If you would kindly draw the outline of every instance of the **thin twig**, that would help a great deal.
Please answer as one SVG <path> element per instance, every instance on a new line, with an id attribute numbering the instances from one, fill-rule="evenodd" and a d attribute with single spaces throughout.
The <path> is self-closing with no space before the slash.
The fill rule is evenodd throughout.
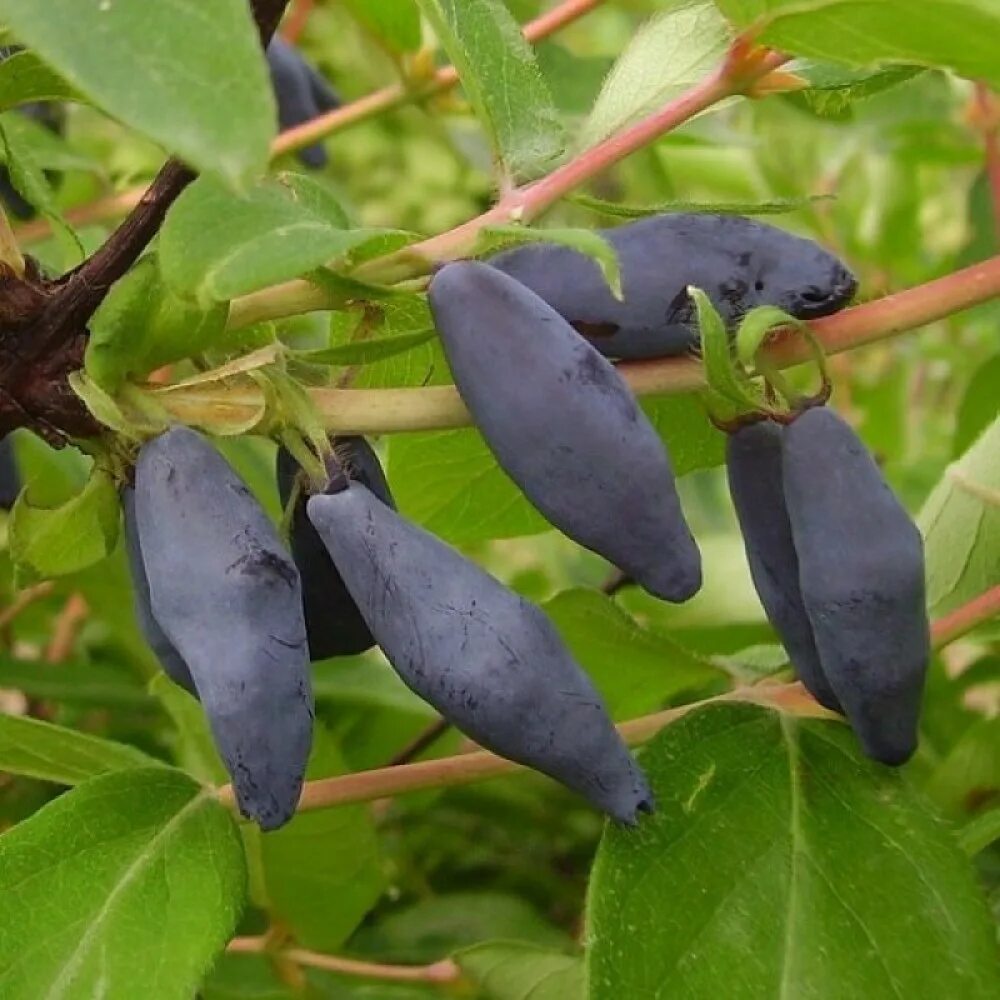
<path id="1" fill-rule="evenodd" d="M 357 274 L 362 279 L 372 278 L 381 282 L 391 283 L 427 271 L 420 263 L 430 264 L 459 257 L 471 250 L 483 229 L 491 225 L 531 222 L 577 188 L 726 98 L 744 93 L 758 81 L 788 61 L 789 57 L 777 52 L 769 52 L 748 68 L 733 56 L 744 46 L 738 41 L 718 69 L 652 114 L 581 153 L 536 182 L 509 192 L 487 212 L 449 231 L 408 247 L 394 255 L 369 262 L 358 269 Z M 399 261 L 398 271 L 393 270 L 393 260 Z"/>
<path id="2" fill-rule="evenodd" d="M 985 83 L 977 83 L 976 88 L 976 109 L 983 138 L 986 174 L 991 200 L 995 241 L 1000 245 L 1000 100 Z"/>
<path id="3" fill-rule="evenodd" d="M 314 6 L 314 0 L 292 0 L 288 15 L 281 29 L 281 36 L 290 43 L 294 44 L 299 40 Z"/>
<path id="4" fill-rule="evenodd" d="M 408 744 L 392 758 L 387 766 L 397 766 L 408 764 L 430 747 L 451 728 L 447 720 L 440 718 L 431 723 Z"/>
<path id="5" fill-rule="evenodd" d="M 258 937 L 244 937 L 232 939 L 227 948 L 228 952 L 238 954 L 265 954 L 300 965 L 321 969 L 343 975 L 393 982 L 444 984 L 457 981 L 461 975 L 458 965 L 448 958 L 429 965 L 417 966 L 400 966 L 369 962 L 330 955 L 299 948 L 275 948 L 272 940 L 267 935 Z"/>
<path id="6" fill-rule="evenodd" d="M 354 274 L 361 280 L 379 284 L 390 284 L 427 273 L 436 262 L 454 259 L 471 251 L 482 231 L 490 225 L 532 221 L 578 187 L 727 97 L 744 92 L 789 59 L 780 53 L 767 52 L 753 59 L 749 69 L 738 57 L 746 45 L 738 40 L 717 70 L 644 119 L 586 150 L 534 183 L 510 191 L 485 213 L 451 230 L 361 265 Z M 234 329 L 307 311 L 332 308 L 338 305 L 312 282 L 300 278 L 233 300 L 230 307 L 228 327 Z"/>
<path id="7" fill-rule="evenodd" d="M 932 641 L 935 649 L 940 649 L 971 631 L 975 628 L 1000 614 L 1000 584 L 934 622 L 932 629 Z"/>
<path id="8" fill-rule="evenodd" d="M 305 783 L 298 807 L 301 812 L 354 803 L 367 802 L 426 789 L 459 786 L 521 771 L 524 767 L 486 751 L 478 751 L 431 760 L 375 769 Z M 710 704 L 742 702 L 773 708 L 793 715 L 826 718 L 837 717 L 817 704 L 799 682 L 787 684 L 763 684 L 736 688 L 720 695 L 618 724 L 617 728 L 627 743 L 636 744 L 648 740 L 662 729 L 694 710 Z M 936 650 L 1000 613 L 1000 586 L 996 586 L 932 625 L 932 644 Z M 232 787 L 227 785 L 218 789 L 219 799 L 231 808 L 236 808 Z"/>
<path id="9" fill-rule="evenodd" d="M 133 210 L 140 202 L 147 189 L 143 187 L 136 187 L 129 190 L 106 196 L 69 209 L 63 215 L 70 224 L 79 227 L 94 224 L 121 216 Z M 43 217 L 38 217 L 17 227 L 15 234 L 21 245 L 29 245 L 49 237 L 52 233 L 51 223 Z"/>
<path id="10" fill-rule="evenodd" d="M 615 596 L 623 589 L 635 582 L 633 578 L 619 569 L 613 569 L 600 587 L 600 592 L 609 597 Z"/>
<path id="11" fill-rule="evenodd" d="M 828 355 L 838 354 L 915 329 L 1000 296 L 1000 255 L 918 286 L 807 324 Z M 329 431 L 344 434 L 369 434 L 448 429 L 471 425 L 470 415 L 453 385 L 380 389 L 315 388 L 308 390 Z M 182 422 L 205 427 L 220 420 L 243 422 L 258 414 L 263 399 L 259 389 L 228 385 L 204 387 L 156 389 L 156 400 Z M 678 394 L 699 391 L 705 384 L 701 362 L 685 357 L 623 363 L 617 368 L 638 396 Z M 765 351 L 769 364 L 782 369 L 811 359 L 808 342 L 793 330 L 777 335 Z"/>
<path id="12" fill-rule="evenodd" d="M 52 298 L 47 306 L 34 339 L 38 346 L 37 356 L 50 356 L 69 336 L 75 336 L 86 323 L 106 296 L 111 286 L 129 270 L 158 231 L 169 207 L 196 175 L 177 160 L 169 160 L 126 219 L 94 254 L 68 275 L 61 289 Z M 19 366 L 13 365 L 11 371 L 16 372 Z"/>
<path id="13" fill-rule="evenodd" d="M 366 802 L 425 789 L 464 785 L 521 771 L 525 767 L 486 751 L 478 751 L 438 759 L 365 771 L 305 783 L 298 807 L 300 812 L 353 803 Z M 634 744 L 644 742 L 668 725 L 694 710 L 707 704 L 736 701 L 763 705 L 800 715 L 834 717 L 815 702 L 798 683 L 739 688 L 716 697 L 667 710 L 619 724 L 617 728 L 627 743 Z M 219 799 L 231 808 L 235 806 L 232 786 L 226 785 L 218 790 Z"/>
<path id="14" fill-rule="evenodd" d="M 302 149 L 345 129 L 417 100 L 424 99 L 451 89 L 460 81 L 455 67 L 447 66 L 436 71 L 428 82 L 418 87 L 410 87 L 399 84 L 390 85 L 282 133 L 272 145 L 272 158 Z M 530 42 L 540 41 L 601 5 L 605 0 L 568 0 L 523 26 L 524 37 Z M 66 214 L 67 220 L 75 225 L 91 224 L 109 218 L 114 218 L 138 204 L 144 189 L 137 188 L 70 209 Z M 51 235 L 51 227 L 47 220 L 37 219 L 17 228 L 16 235 L 23 246 Z"/>
<path id="15" fill-rule="evenodd" d="M 61 664 L 72 655 L 80 629 L 87 619 L 90 612 L 89 606 L 81 594 L 74 592 L 56 617 L 51 638 L 45 653 L 45 660 L 51 664 Z"/>
<path id="16" fill-rule="evenodd" d="M 50 595 L 56 589 L 53 581 L 45 581 L 29 587 L 17 594 L 9 606 L 0 611 L 0 631 L 7 629 L 20 614 L 34 603 Z"/>

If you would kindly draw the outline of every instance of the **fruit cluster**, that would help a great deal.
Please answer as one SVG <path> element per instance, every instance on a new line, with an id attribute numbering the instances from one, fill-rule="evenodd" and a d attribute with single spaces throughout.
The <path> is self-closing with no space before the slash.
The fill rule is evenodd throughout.
<path id="1" fill-rule="evenodd" d="M 824 706 L 847 715 L 867 755 L 892 766 L 904 763 L 914 753 L 923 683 L 930 656 L 929 625 L 926 612 L 923 546 L 919 531 L 888 487 L 874 461 L 852 429 L 827 407 L 809 408 L 786 426 L 765 420 L 738 429 L 727 441 L 727 466 L 731 492 L 743 534 L 752 577 L 766 612 L 807 690 Z"/>
<path id="2" fill-rule="evenodd" d="M 125 502 L 128 542 L 142 628 L 168 674 L 202 700 L 243 812 L 266 828 L 278 826 L 294 813 L 308 755 L 312 718 L 308 660 L 360 653 L 377 644 L 406 684 L 481 746 L 552 776 L 622 823 L 653 807 L 650 788 L 613 725 L 600 696 L 542 611 L 398 513 L 377 457 L 362 437 L 335 439 L 324 457 L 328 485 L 311 493 L 291 453 L 278 451 L 277 485 L 290 514 L 290 557 L 263 511 L 215 449 L 190 429 L 175 428 L 143 446 Z M 590 260 L 558 246 L 525 247 L 487 262 L 457 262 L 443 267 L 430 282 L 429 301 L 457 389 L 500 466 L 553 526 L 618 567 L 658 598 L 684 602 L 701 588 L 701 556 L 682 513 L 666 448 L 607 354 L 678 353 L 698 335 L 683 281 L 700 279 L 731 323 L 757 303 L 777 304 L 802 317 L 845 305 L 855 285 L 844 265 L 809 242 L 739 218 L 672 216 L 651 219 L 610 233 L 622 261 L 624 301 L 610 297 Z M 927 642 L 920 538 L 850 430 L 828 409 L 808 409 L 786 427 L 763 420 L 741 427 L 729 441 L 729 473 L 755 581 L 767 612 L 807 686 L 824 705 L 845 711 L 871 755 L 895 764 L 911 753 Z"/>

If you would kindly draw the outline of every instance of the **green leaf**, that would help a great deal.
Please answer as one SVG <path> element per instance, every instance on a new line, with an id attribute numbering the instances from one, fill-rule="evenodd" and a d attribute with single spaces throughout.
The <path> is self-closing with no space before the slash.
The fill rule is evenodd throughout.
<path id="1" fill-rule="evenodd" d="M 754 684 L 766 678 L 774 676 L 789 666 L 789 656 L 780 644 L 770 643 L 763 643 L 745 647 L 730 654 L 715 657 L 714 661 L 724 666 L 727 672 L 746 684 Z"/>
<path id="2" fill-rule="evenodd" d="M 426 897 L 413 904 L 389 914 L 361 930 L 352 941 L 352 947 L 367 956 L 380 956 L 383 961 L 412 964 L 433 962 L 458 948 L 471 947 L 486 939 L 495 939 L 554 950 L 567 947 L 570 943 L 564 935 L 541 918 L 531 905 L 519 897 L 498 892 L 455 892 Z"/>
<path id="3" fill-rule="evenodd" d="M 395 498 L 405 515 L 448 541 L 458 543 L 533 534 L 552 529 L 546 520 L 534 509 L 496 461 L 478 432 L 472 428 L 457 430 L 392 436 L 389 446 L 389 469 Z"/>
<path id="4" fill-rule="evenodd" d="M 504 172 L 515 180 L 531 179 L 549 171 L 564 150 L 564 131 L 546 84 L 537 66 L 534 55 L 515 20 L 501 0 L 417 0 L 419 6 L 431 24 L 459 73 L 464 88 L 480 122 L 486 130 Z"/>
<path id="5" fill-rule="evenodd" d="M 39 122 L 18 111 L 0 114 L 0 121 L 7 136 L 9 145 L 15 152 L 15 156 L 29 155 L 34 166 L 44 171 L 84 171 L 103 177 L 106 171 L 100 161 L 89 153 L 70 145 L 64 137 L 54 132 Z M 7 63 L 0 63 L 1 67 Z"/>
<path id="6" fill-rule="evenodd" d="M 396 499 L 406 515 L 452 543 L 462 543 L 535 534 L 552 529 L 497 463 L 477 430 L 471 429 L 394 435 L 389 442 L 389 470 Z M 682 475 L 695 470 L 720 465 L 724 460 L 725 436 L 711 424 L 699 399 L 694 394 L 643 398 L 640 404 L 669 449 L 675 474 Z M 426 370 L 417 364 L 414 351 L 415 374 L 423 376 Z"/>
<path id="7" fill-rule="evenodd" d="M 0 991 L 7 1000 L 37 1000 L 43 998 L 139 997 L 188 1000 L 231 935 L 243 905 L 246 876 L 239 837 L 233 819 L 215 799 L 186 775 L 162 767 L 102 775 L 66 794 L 0 838 L 0 889 L 6 904 L 0 932 Z"/>
<path id="8" fill-rule="evenodd" d="M 1000 7 L 992 0 L 924 0 L 918 3 L 907 0 L 781 0 L 718 0 L 719 8 L 740 27 L 759 26 L 758 41 L 797 55 L 860 66 L 907 63 L 949 69 L 972 79 L 985 79 L 997 88 L 1000 84 Z"/>
<path id="9" fill-rule="evenodd" d="M 936 764 L 925 785 L 926 792 L 947 815 L 959 820 L 967 816 L 982 803 L 995 802 L 1000 796 L 1000 717 L 978 719 L 969 726 L 940 762 Z"/>
<path id="10" fill-rule="evenodd" d="M 643 397 L 640 401 L 643 410 L 667 445 L 675 475 L 681 476 L 696 470 L 717 467 L 725 461 L 725 435 L 712 424 L 699 397 L 693 394 L 678 395 Z"/>
<path id="11" fill-rule="evenodd" d="M 708 661 L 685 650 L 665 636 L 644 629 L 608 597 L 591 590 L 578 589 L 563 592 L 542 605 L 574 655 L 597 685 L 614 719 L 628 719 L 652 712 L 688 693 L 725 681 L 725 675 Z"/>
<path id="12" fill-rule="evenodd" d="M 80 100 L 80 96 L 73 87 L 54 72 L 33 53 L 21 50 L 12 54 L 0 64 L 0 111 L 5 111 L 25 103 L 40 101 Z"/>
<path id="13" fill-rule="evenodd" d="M 754 408 L 757 401 L 751 393 L 749 383 L 737 377 L 731 339 L 721 317 L 708 295 L 702 289 L 691 287 L 687 290 L 697 306 L 702 352 L 706 379 L 711 390 L 739 410 Z"/>
<path id="14" fill-rule="evenodd" d="M 416 347 L 362 367 L 352 382 L 352 388 L 385 388 L 442 384 L 447 381 L 449 374 L 439 338 L 433 337 Z"/>
<path id="15" fill-rule="evenodd" d="M 118 401 L 107 392 L 82 369 L 69 374 L 68 381 L 70 387 L 83 403 L 92 416 L 99 422 L 115 431 L 124 438 L 138 443 L 144 437 L 138 425 L 124 413 Z M 150 434 L 160 429 L 148 425 L 146 429 Z"/>
<path id="16" fill-rule="evenodd" d="M 425 295 L 407 293 L 359 304 L 348 311 L 334 312 L 331 317 L 330 345 L 357 344 L 362 341 L 416 334 L 435 327 Z M 352 386 L 359 388 L 378 388 L 450 384 L 451 378 L 439 339 L 433 337 L 407 351 L 371 363 L 362 368 L 352 381 Z"/>
<path id="17" fill-rule="evenodd" d="M 598 266 L 604 279 L 617 299 L 622 299 L 621 276 L 617 253 L 612 245 L 596 231 L 583 229 L 536 229 L 512 224 L 487 226 L 481 233 L 475 251 L 477 256 L 487 256 L 507 247 L 536 242 L 565 246 L 591 258 Z"/>
<path id="18" fill-rule="evenodd" d="M 114 117 L 148 136 L 198 170 L 215 173 L 234 186 L 244 186 L 265 169 L 275 128 L 274 99 L 256 31 L 246 0 L 176 0 L 169 4 L 80 0 L 0 0 L 0 20 L 76 89 Z"/>
<path id="19" fill-rule="evenodd" d="M 226 953 L 220 956 L 196 994 L 199 1000 L 302 1000 L 304 992 L 283 981 L 271 958 L 261 953 Z M 308 992 L 304 996 L 312 999 Z"/>
<path id="20" fill-rule="evenodd" d="M 129 377 L 143 376 L 160 367 L 195 355 L 209 348 L 221 335 L 225 326 L 227 310 L 225 305 L 215 305 L 203 310 L 176 296 L 165 284 L 155 256 L 150 255 L 139 261 L 125 277 L 115 284 L 90 323 L 90 335 L 85 354 L 85 370 L 98 385 L 113 394 Z"/>
<path id="21" fill-rule="evenodd" d="M 790 326 L 801 329 L 804 324 L 780 308 L 773 306 L 761 306 L 753 309 L 745 315 L 741 321 L 735 337 L 737 359 L 748 368 L 753 368 L 757 354 L 772 332 L 783 327 Z"/>
<path id="22" fill-rule="evenodd" d="M 613 59 L 606 55 L 592 55 L 574 51 L 562 44 L 548 39 L 536 43 L 535 50 L 537 61 L 552 94 L 557 108 L 562 114 L 582 117 L 589 113 L 599 93 L 605 77 L 613 64 Z"/>
<path id="23" fill-rule="evenodd" d="M 0 715 L 0 770 L 65 785 L 72 786 L 110 771 L 148 767 L 156 761 L 133 747 L 31 718 Z"/>
<path id="24" fill-rule="evenodd" d="M 975 372 L 969 382 L 959 406 L 952 448 L 952 456 L 957 457 L 964 453 L 974 442 L 984 430 L 1000 416 L 1000 395 L 997 391 L 997 387 L 1000 383 L 1000 353 L 984 362 Z"/>
<path id="25" fill-rule="evenodd" d="M 370 364 L 408 351 L 427 342 L 437 336 L 434 327 L 411 333 L 346 343 L 332 347 L 293 352 L 292 357 L 301 362 L 325 365 L 361 365 Z"/>
<path id="26" fill-rule="evenodd" d="M 996 460 L 1000 451 L 1000 419 L 996 419 L 964 456 L 947 468 L 943 477 L 927 500 L 918 518 L 918 523 L 924 535 L 927 577 L 927 599 L 933 617 L 939 617 L 1000 583 L 1000 463 Z"/>
<path id="27" fill-rule="evenodd" d="M 773 199 L 766 201 L 742 202 L 697 202 L 673 200 L 647 205 L 638 205 L 613 202 L 589 195 L 572 195 L 569 200 L 583 207 L 614 218 L 638 219 L 667 213 L 728 214 L 754 216 L 787 214 L 819 202 L 831 200 L 832 195 L 820 195 Z"/>
<path id="28" fill-rule="evenodd" d="M 345 230 L 347 220 L 338 201 L 321 181 L 300 175 L 284 173 L 265 179 L 244 195 L 235 194 L 211 178 L 200 178 L 184 192 L 168 213 L 160 238 L 160 262 L 164 278 L 177 294 L 210 305 L 306 274 L 372 237 L 373 230 Z"/>
<path id="29" fill-rule="evenodd" d="M 907 82 L 923 72 L 923 68 L 910 66 L 890 66 L 876 70 L 854 69 L 840 64 L 804 59 L 791 62 L 783 68 L 808 82 L 806 89 L 785 94 L 785 98 L 821 117 L 840 119 L 847 117 L 855 103 Z"/>
<path id="30" fill-rule="evenodd" d="M 95 466 L 83 490 L 63 505 L 53 508 L 33 506 L 31 487 L 22 492 L 14 506 L 9 524 L 9 545 L 18 571 L 25 579 L 58 577 L 71 574 L 100 561 L 114 550 L 118 538 L 120 519 L 120 506 L 116 486 L 111 474 Z"/>
<path id="31" fill-rule="evenodd" d="M 16 191 L 50 221 L 63 239 L 72 242 L 82 259 L 83 249 L 77 236 L 58 210 L 55 194 L 40 162 L 36 158 L 34 148 L 30 140 L 25 142 L 26 128 L 11 127 L 10 117 L 23 117 L 12 113 L 4 116 L 0 124 L 0 155 L 6 167 L 12 184 Z"/>
<path id="32" fill-rule="evenodd" d="M 722 62 L 731 37 L 731 30 L 713 3 L 697 0 L 672 7 L 650 20 L 635 35 L 609 74 L 588 119 L 584 124 L 577 144 L 580 149 L 592 146 L 640 118 L 652 112 L 703 79 Z"/>
<path id="33" fill-rule="evenodd" d="M 425 722 L 436 717 L 432 708 L 409 689 L 383 658 L 358 657 L 338 658 L 315 663 L 313 669 L 314 694 L 317 701 L 329 700 L 340 704 L 374 711 L 380 709 L 417 715 Z"/>
<path id="34" fill-rule="evenodd" d="M 600 847 L 591 878 L 588 921 L 589 1000 L 671 994 L 681 997 L 799 997 L 823 995 L 824 1000 L 882 997 L 933 998 L 949 996 L 986 1000 L 1000 992 L 994 929 L 972 869 L 948 828 L 931 814 L 898 774 L 860 758 L 852 734 L 839 723 L 796 719 L 746 704 L 701 708 L 662 731 L 640 755 L 657 797 L 657 812 L 634 830 L 610 826 Z"/>
<path id="35" fill-rule="evenodd" d="M 411 0 L 345 0 L 345 5 L 354 17 L 391 51 L 404 52 L 413 52 L 420 46 L 421 32 L 419 12 Z"/>
<path id="36" fill-rule="evenodd" d="M 133 674 L 126 670 L 80 660 L 54 664 L 36 660 L 20 660 L 6 653 L 0 653 L 0 689 L 17 689 L 28 697 L 80 705 L 94 705 L 105 708 L 112 706 L 149 706 L 149 696 Z"/>
<path id="37" fill-rule="evenodd" d="M 304 279 L 327 294 L 331 310 L 341 310 L 351 307 L 366 306 L 370 307 L 375 303 L 392 302 L 407 298 L 415 294 L 389 286 L 376 285 L 359 281 L 353 278 L 325 267 L 320 267 L 304 275 Z M 391 235 L 394 231 L 380 232 L 354 247 L 342 258 L 343 266 L 348 267 L 353 266 L 356 251 L 372 244 L 385 245 L 387 235 Z"/>
<path id="38" fill-rule="evenodd" d="M 483 989 L 483 1000 L 584 1000 L 584 970 L 581 958 L 550 951 L 530 945 L 507 942 L 489 942 L 458 952 L 454 957 L 462 972 Z"/>
<path id="39" fill-rule="evenodd" d="M 260 838 L 263 883 L 271 915 L 291 930 L 297 942 L 305 947 L 329 952 L 341 947 L 379 898 L 385 886 L 377 834 L 369 809 L 363 804 L 302 813 L 283 828 Z M 317 722 L 307 778 L 311 780 L 343 774 L 346 769 L 337 745 L 327 729 Z"/>
<path id="40" fill-rule="evenodd" d="M 422 234 L 408 230 L 394 229 L 372 230 L 369 237 L 350 249 L 344 258 L 347 268 L 351 269 L 376 258 L 389 255 L 423 239 Z M 385 293 L 392 294 L 403 294 L 396 289 L 367 285 L 369 291 L 376 288 Z"/>
<path id="41" fill-rule="evenodd" d="M 160 671 L 149 683 L 150 693 L 160 701 L 173 724 L 172 742 L 173 746 L 173 759 L 186 771 L 205 784 L 217 785 L 229 782 L 229 776 L 218 754 L 205 714 L 199 701 Z"/>
<path id="42" fill-rule="evenodd" d="M 963 850 L 969 855 L 973 856 L 984 850 L 991 844 L 1000 839 L 1000 805 L 984 812 L 968 823 L 959 831 L 958 838 Z"/>

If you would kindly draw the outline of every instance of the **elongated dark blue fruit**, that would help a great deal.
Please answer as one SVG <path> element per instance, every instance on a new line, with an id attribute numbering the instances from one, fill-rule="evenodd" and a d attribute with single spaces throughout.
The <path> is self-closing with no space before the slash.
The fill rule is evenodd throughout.
<path id="1" fill-rule="evenodd" d="M 832 409 L 812 408 L 797 418 L 783 434 L 783 478 L 786 503 L 799 563 L 800 586 L 824 672 L 866 752 L 875 759 L 894 766 L 905 762 L 915 750 L 922 692 L 930 654 L 929 624 L 926 611 L 923 545 L 918 529 L 887 485 L 879 469 L 853 430 Z"/>
<path id="2" fill-rule="evenodd" d="M 444 267 L 431 282 L 429 300 L 459 393 L 498 462 L 546 519 L 574 540 L 608 559 L 651 593 L 670 601 L 684 601 L 702 585 L 700 555 L 681 511 L 670 461 L 662 442 L 616 369 L 545 302 L 512 278 L 485 264 L 461 261 Z"/>
<path id="3" fill-rule="evenodd" d="M 802 683 L 820 703 L 831 710 L 840 711 L 840 705 L 823 671 L 813 636 L 813 627 L 803 602 L 799 581 L 799 566 L 784 498 L 782 467 L 782 426 L 771 421 L 760 421 L 741 428 L 728 436 L 726 457 L 729 486 L 742 533 L 751 575 L 757 592 L 769 620 L 781 639 Z"/>
<path id="4" fill-rule="evenodd" d="M 206 712 L 217 747 L 232 778 L 240 810 L 264 829 L 277 828 L 293 816 L 300 792 L 312 737 L 313 705 L 298 571 L 280 542 L 273 524 L 231 467 L 207 441 L 189 429 L 176 427 L 142 446 L 135 472 L 134 524 L 148 584 L 150 612 L 169 643 L 186 664 Z"/>
<path id="5" fill-rule="evenodd" d="M 124 516 L 126 549 L 134 591 L 134 607 L 137 620 L 144 637 L 170 679 L 196 697 L 197 689 L 186 663 L 165 635 L 154 617 L 150 602 L 149 586 L 143 559 L 136 520 L 134 488 L 126 487 L 122 492 L 122 504 Z"/>
<path id="6" fill-rule="evenodd" d="M 337 656 L 356 655 L 371 648 L 375 641 L 319 535 L 306 515 L 304 494 L 297 503 L 292 516 L 290 538 L 292 554 L 301 577 L 305 621 L 311 658 L 315 661 Z M 388 506 L 396 507 L 377 456 L 364 437 L 351 436 L 334 439 L 336 462 L 351 478 L 363 484 Z M 277 481 L 282 504 L 288 504 L 299 465 L 283 446 L 277 453 Z"/>
<path id="7" fill-rule="evenodd" d="M 834 313 L 850 301 L 856 289 L 856 279 L 841 261 L 813 242 L 768 225 L 732 215 L 678 213 L 650 217 L 628 225 L 597 231 L 615 247 L 620 260 L 624 300 L 615 299 L 593 260 L 563 245 L 529 244 L 499 255 L 489 262 L 535 291 L 608 357 L 637 358 L 683 354 L 699 344 L 696 309 L 686 290 L 690 284 L 705 290 L 730 328 L 750 309 L 760 305 L 775 305 L 804 320 Z"/>
<path id="8" fill-rule="evenodd" d="M 432 535 L 403 519 L 363 486 L 353 482 L 340 492 L 310 498 L 306 513 L 319 532 L 378 643 L 405 683 L 460 729 L 488 749 L 554 777 L 621 822 L 634 823 L 638 810 L 651 810 L 652 797 L 644 777 L 613 726 L 597 691 L 570 655 L 546 615 Z"/>
<path id="9" fill-rule="evenodd" d="M 14 452 L 12 439 L 8 436 L 0 440 L 0 508 L 8 510 L 12 508 L 21 488 L 21 481 Z"/>
<path id="10" fill-rule="evenodd" d="M 279 124 L 282 131 L 292 128 L 342 105 L 339 97 L 322 76 L 303 59 L 298 50 L 276 35 L 267 48 L 267 58 L 278 107 Z M 329 160 L 322 144 L 316 144 L 297 151 L 298 158 L 304 165 L 318 169 L 325 166 Z"/>

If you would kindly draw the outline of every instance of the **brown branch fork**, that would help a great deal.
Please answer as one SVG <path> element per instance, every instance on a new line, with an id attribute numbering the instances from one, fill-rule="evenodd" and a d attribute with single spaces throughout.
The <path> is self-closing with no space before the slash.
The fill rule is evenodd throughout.
<path id="1" fill-rule="evenodd" d="M 7 272 L 0 275 L 0 438 L 18 425 L 30 427 L 54 445 L 64 444 L 68 436 L 94 436 L 102 430 L 67 385 L 67 374 L 81 367 L 87 336 L 86 326 L 114 283 L 126 274 L 157 233 L 170 206 L 196 175 L 178 160 L 169 159 L 131 213 L 98 250 L 75 269 L 56 280 L 47 280 L 30 260 L 23 276 Z M 281 20 L 288 0 L 251 0 L 252 12 L 265 48 Z"/>

